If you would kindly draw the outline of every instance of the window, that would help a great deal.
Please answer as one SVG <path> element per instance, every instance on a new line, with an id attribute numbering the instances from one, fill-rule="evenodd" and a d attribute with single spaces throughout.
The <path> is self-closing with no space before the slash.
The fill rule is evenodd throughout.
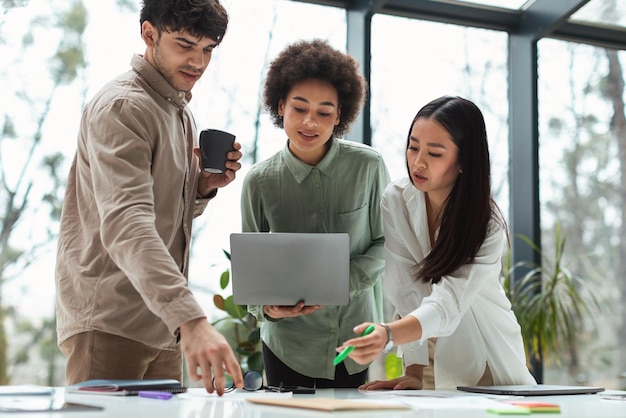
<path id="1" fill-rule="evenodd" d="M 405 150 L 408 131 L 414 116 L 421 107 L 433 99 L 443 95 L 459 95 L 475 102 L 484 114 L 487 127 L 492 165 L 492 177 L 494 196 L 504 214 L 508 213 L 508 110 L 507 85 L 507 35 L 503 32 L 375 14 L 372 23 L 372 71 L 371 82 L 372 146 L 382 153 L 388 165 L 392 179 L 406 177 Z M 404 39 L 402 46 L 390 48 L 399 39 Z"/>
<path id="2" fill-rule="evenodd" d="M 567 238 L 563 266 L 590 284 L 594 294 L 602 303 L 602 314 L 595 313 L 586 323 L 586 331 L 578 335 L 577 342 L 562 359 L 563 363 L 546 362 L 544 366 L 545 380 L 549 382 L 600 384 L 614 388 L 623 387 L 625 381 L 620 381 L 620 372 L 625 370 L 626 347 L 623 330 L 626 323 L 622 307 L 625 283 L 624 248 L 626 244 L 624 228 L 624 192 L 626 181 L 624 177 L 624 146 L 625 130 L 623 105 L 626 94 L 623 84 L 626 73 L 626 53 L 574 43 L 545 39 L 538 42 L 539 55 L 540 185 L 542 248 L 547 255 L 553 254 L 556 223 L 560 224 L 561 231 Z"/>

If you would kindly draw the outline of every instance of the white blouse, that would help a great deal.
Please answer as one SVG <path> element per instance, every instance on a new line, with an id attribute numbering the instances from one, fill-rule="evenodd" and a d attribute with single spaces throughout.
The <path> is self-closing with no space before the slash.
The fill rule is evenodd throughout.
<path id="1" fill-rule="evenodd" d="M 453 389 L 460 385 L 475 385 L 482 376 L 488 363 L 495 385 L 516 384 L 535 384 L 535 380 L 528 370 L 520 327 L 500 281 L 503 254 L 506 249 L 506 233 L 497 222 L 492 221 L 486 238 L 472 263 L 461 266 L 452 275 L 444 276 L 436 285 L 415 280 L 417 264 L 431 251 L 424 193 L 415 188 L 407 177 L 387 186 L 381 202 L 385 237 L 385 272 L 383 283 L 385 294 L 396 310 L 396 318 L 411 315 L 419 320 L 423 331 L 421 340 L 400 346 L 398 354 L 403 356 L 405 365 L 416 364 L 428 365 L 428 338 L 437 337 L 434 362 L 435 382 L 437 389 Z"/>

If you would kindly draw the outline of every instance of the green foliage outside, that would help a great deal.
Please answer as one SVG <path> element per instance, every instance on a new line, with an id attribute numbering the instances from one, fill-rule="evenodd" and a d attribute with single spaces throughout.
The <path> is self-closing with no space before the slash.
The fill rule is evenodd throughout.
<path id="1" fill-rule="evenodd" d="M 56 227 L 62 203 L 61 193 L 64 181 L 59 172 L 64 160 L 61 152 L 43 156 L 39 154 L 39 147 L 44 137 L 44 129 L 58 90 L 75 82 L 86 68 L 86 63 L 83 38 L 88 19 L 87 11 L 82 1 L 74 1 L 53 15 L 34 16 L 21 40 L 22 58 L 34 53 L 33 48 L 38 40 L 44 38 L 59 39 L 47 62 L 47 88 L 39 88 L 37 92 L 31 91 L 28 84 L 16 87 L 12 100 L 26 106 L 31 112 L 29 122 L 24 122 L 24 115 L 0 114 L 0 144 L 8 147 L 17 142 L 25 144 L 25 154 L 11 162 L 0 151 L 0 277 L 0 384 L 8 384 L 11 380 L 11 370 L 29 362 L 31 356 L 39 356 L 45 363 L 48 370 L 44 384 L 51 385 L 58 384 L 55 359 L 61 355 L 56 348 L 56 322 L 54 318 L 45 320 L 37 324 L 19 318 L 10 303 L 2 296 L 2 286 L 13 279 L 37 257 L 38 253 L 56 239 Z M 15 242 L 19 225 L 35 212 L 42 202 L 50 215 L 45 236 L 26 247 Z M 10 357 L 5 326 L 9 320 L 18 336 L 26 340 L 25 345 L 14 347 L 14 357 Z M 31 195 L 36 183 L 36 177 L 44 174 L 51 184 L 44 193 Z M 18 166 L 19 177 L 13 179 L 6 170 L 8 162 Z M 7 7 L 16 7 L 21 5 L 13 1 Z M 18 67 L 22 62 L 15 62 L 14 66 Z"/>
<path id="2" fill-rule="evenodd" d="M 41 374 L 41 380 L 32 383 L 55 386 L 63 384 L 62 356 L 56 345 L 56 320 L 54 316 L 36 322 L 21 317 L 4 294 L 4 285 L 17 279 L 56 239 L 65 182 L 63 166 L 65 162 L 64 150 L 43 155 L 40 149 L 45 149 L 46 125 L 52 117 L 52 111 L 63 99 L 61 88 L 82 84 L 89 64 L 86 58 L 84 36 L 89 20 L 87 8 L 82 0 L 63 1 L 55 0 L 50 2 L 50 11 L 42 10 L 30 19 L 14 49 L 20 51 L 16 57 L 7 56 L 0 69 L 0 76 L 4 76 L 4 71 L 27 71 L 22 79 L 27 80 L 31 66 L 40 67 L 37 83 L 17 83 L 4 99 L 13 104 L 7 112 L 0 114 L 0 385 L 11 383 L 15 375 L 20 375 L 20 367 L 28 368 L 33 360 L 42 362 L 46 371 Z M 49 215 L 42 234 L 25 245 L 17 241 L 32 233 L 24 230 L 38 211 Z M 3 12 L 0 16 L 0 48 L 6 41 L 2 33 L 3 25 L 12 9 L 26 6 L 29 0 L 2 0 Z M 137 5 L 131 0 L 114 0 L 120 9 L 135 10 Z M 47 42 L 51 46 L 42 54 L 39 48 Z M 20 145 L 22 152 L 10 153 Z M 9 350 L 8 331 L 12 333 Z M 43 184 L 46 190 L 35 190 Z"/>

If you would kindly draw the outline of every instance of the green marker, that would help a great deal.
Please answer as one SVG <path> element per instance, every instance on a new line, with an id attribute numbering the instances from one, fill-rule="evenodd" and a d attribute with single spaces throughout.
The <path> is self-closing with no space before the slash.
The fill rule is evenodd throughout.
<path id="1" fill-rule="evenodd" d="M 350 353 L 356 348 L 352 346 L 348 346 L 341 352 L 337 355 L 333 362 L 334 365 L 336 366 L 346 358 L 347 358 Z M 369 334 L 374 331 L 375 327 L 374 323 L 373 325 L 368 326 L 365 330 L 360 336 L 364 336 Z"/>

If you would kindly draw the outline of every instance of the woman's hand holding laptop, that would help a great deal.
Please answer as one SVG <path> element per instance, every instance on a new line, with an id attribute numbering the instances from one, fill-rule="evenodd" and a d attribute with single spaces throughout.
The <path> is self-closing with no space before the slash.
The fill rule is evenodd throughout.
<path id="1" fill-rule="evenodd" d="M 274 305 L 264 305 L 263 309 L 265 315 L 271 318 L 276 319 L 295 317 L 309 314 L 323 307 L 322 305 L 305 305 L 305 301 L 299 301 L 296 305 L 292 306 Z"/>

